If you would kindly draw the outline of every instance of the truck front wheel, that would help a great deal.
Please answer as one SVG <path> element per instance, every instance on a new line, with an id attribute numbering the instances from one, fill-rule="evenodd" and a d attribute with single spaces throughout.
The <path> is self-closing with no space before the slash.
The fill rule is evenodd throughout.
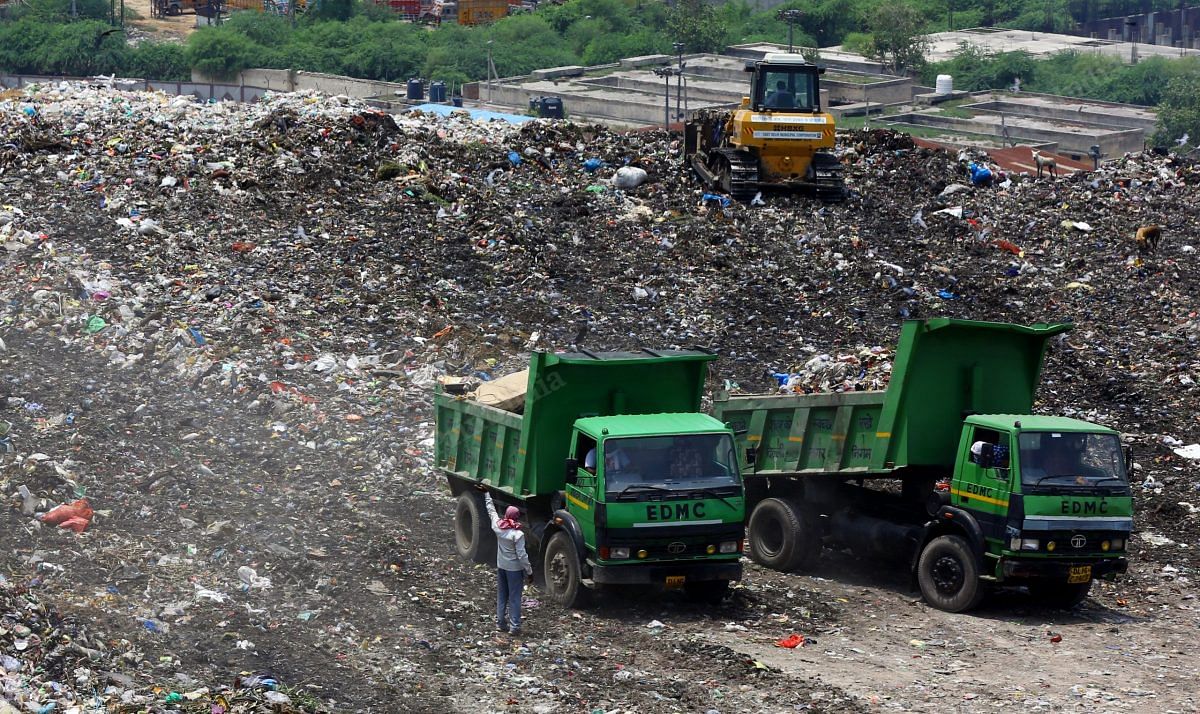
<path id="1" fill-rule="evenodd" d="M 565 608 L 571 608 L 584 605 L 586 590 L 581 581 L 581 567 L 579 555 L 571 538 L 567 533 L 560 531 L 552 536 L 545 550 L 544 571 L 547 597 Z"/>
<path id="2" fill-rule="evenodd" d="M 482 498 L 470 491 L 464 491 L 457 499 L 454 517 L 454 527 L 456 550 L 460 556 L 477 563 L 494 562 L 496 545 L 494 533 L 488 520 Z"/>
<path id="3" fill-rule="evenodd" d="M 1089 594 L 1092 581 L 1085 583 L 1078 583 L 1042 582 L 1031 584 L 1029 588 L 1030 594 L 1038 603 L 1051 608 L 1071 609 L 1083 602 Z"/>
<path id="4" fill-rule="evenodd" d="M 790 500 L 769 498 L 762 501 L 755 508 L 748 523 L 747 535 L 750 541 L 750 555 L 755 562 L 778 571 L 788 571 L 813 567 L 820 556 L 822 545 L 815 517 Z"/>
<path id="5" fill-rule="evenodd" d="M 930 605 L 947 612 L 962 612 L 974 608 L 983 597 L 984 591 L 979 578 L 979 568 L 975 557 L 967 543 L 961 536 L 946 535 L 938 537 L 929 542 L 921 554 L 918 566 L 918 581 L 923 597 Z"/>

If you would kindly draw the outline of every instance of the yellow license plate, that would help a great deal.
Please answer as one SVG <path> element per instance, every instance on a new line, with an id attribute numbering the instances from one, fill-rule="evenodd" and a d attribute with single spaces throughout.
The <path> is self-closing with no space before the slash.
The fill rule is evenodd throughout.
<path id="1" fill-rule="evenodd" d="M 683 586 L 685 582 L 685 576 L 666 576 L 666 588 L 678 588 Z"/>
<path id="2" fill-rule="evenodd" d="M 1074 566 L 1069 568 L 1067 582 L 1072 584 L 1079 583 L 1086 583 L 1090 581 L 1092 577 L 1092 566 Z"/>

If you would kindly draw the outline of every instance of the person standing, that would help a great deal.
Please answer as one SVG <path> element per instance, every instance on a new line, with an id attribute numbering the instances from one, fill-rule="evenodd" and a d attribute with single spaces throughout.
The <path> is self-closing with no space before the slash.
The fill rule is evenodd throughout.
<path id="1" fill-rule="evenodd" d="M 496 618 L 498 631 L 519 635 L 521 628 L 521 615 L 520 611 L 523 586 L 526 579 L 532 582 L 532 569 L 525 545 L 524 535 L 521 529 L 519 509 L 515 506 L 508 506 L 503 518 L 498 517 L 491 495 L 487 493 L 485 497 L 486 509 L 497 540 L 497 601 Z"/>

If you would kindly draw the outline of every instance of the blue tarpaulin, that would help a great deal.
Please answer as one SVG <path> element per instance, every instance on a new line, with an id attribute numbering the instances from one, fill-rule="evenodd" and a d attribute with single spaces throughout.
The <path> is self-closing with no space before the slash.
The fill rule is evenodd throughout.
<path id="1" fill-rule="evenodd" d="M 456 107 L 450 105 L 426 103 L 412 108 L 414 110 L 446 116 L 455 111 L 465 111 L 473 120 L 482 121 L 500 120 L 513 124 L 520 124 L 531 121 L 533 117 L 468 108 Z"/>

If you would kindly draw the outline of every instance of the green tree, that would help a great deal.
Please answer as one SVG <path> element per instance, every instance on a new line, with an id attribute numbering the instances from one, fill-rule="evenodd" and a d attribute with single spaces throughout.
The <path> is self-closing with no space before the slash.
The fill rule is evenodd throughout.
<path id="1" fill-rule="evenodd" d="M 263 56 L 264 49 L 234 28 L 225 26 L 207 28 L 192 34 L 188 39 L 186 53 L 187 59 L 193 68 L 208 76 L 220 79 L 230 79 L 243 70 L 256 65 L 256 60 Z"/>
<path id="2" fill-rule="evenodd" d="M 712 6 L 702 0 L 679 0 L 668 15 L 667 30 L 670 39 L 684 43 L 686 52 L 719 52 L 725 48 L 727 37 L 727 29 Z"/>
<path id="3" fill-rule="evenodd" d="M 1177 77 L 1169 82 L 1164 92 L 1159 110 L 1157 127 L 1150 140 L 1153 145 L 1159 147 L 1194 147 L 1200 143 L 1200 75 L 1191 74 Z"/>
<path id="4" fill-rule="evenodd" d="M 874 9 L 868 17 L 868 28 L 872 34 L 871 50 L 870 54 L 873 58 L 886 64 L 894 71 L 899 72 L 909 69 L 918 69 L 924 64 L 928 43 L 924 35 L 924 18 L 913 6 L 902 2 L 881 4 Z"/>

